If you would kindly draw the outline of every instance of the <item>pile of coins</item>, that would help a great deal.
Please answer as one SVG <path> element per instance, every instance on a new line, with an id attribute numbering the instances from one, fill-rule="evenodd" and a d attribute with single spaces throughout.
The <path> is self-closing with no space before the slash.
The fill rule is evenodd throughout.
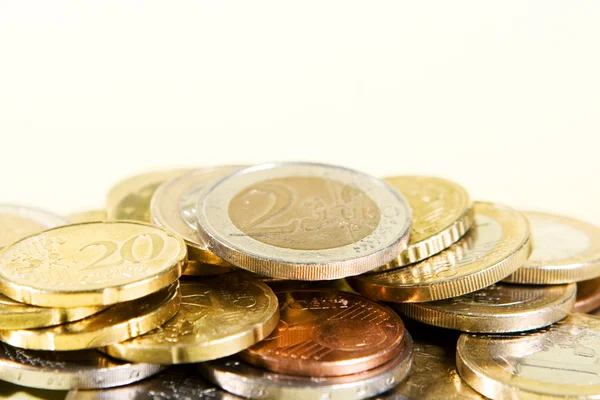
<path id="1" fill-rule="evenodd" d="M 41 398 L 94 399 L 194 399 L 198 398 L 315 399 L 507 399 L 600 398 L 600 327 L 600 273 L 600 228 L 581 221 L 545 213 L 521 212 L 500 204 L 472 201 L 466 189 L 453 182 L 435 177 L 403 176 L 380 179 L 343 167 L 301 162 L 162 171 L 136 176 L 117 184 L 107 195 L 106 210 L 86 212 L 62 218 L 43 211 L 8 205 L 0 206 L 0 375 L 6 393 L 26 390 Z"/>

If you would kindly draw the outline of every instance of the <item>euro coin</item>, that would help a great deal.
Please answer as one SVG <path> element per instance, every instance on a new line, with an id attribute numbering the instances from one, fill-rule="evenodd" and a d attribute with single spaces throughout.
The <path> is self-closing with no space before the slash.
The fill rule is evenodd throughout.
<path id="1" fill-rule="evenodd" d="M 105 210 L 90 210 L 92 211 L 87 211 L 76 213 L 71 214 L 66 217 L 70 224 L 90 222 L 103 221 L 107 220 L 107 215 Z"/>
<path id="2" fill-rule="evenodd" d="M 3 204 L 0 204 L 0 225 L 3 229 L 0 229 L 0 250 L 10 244 L 30 235 L 55 227 L 68 224 L 67 220 L 48 212 L 20 206 Z"/>
<path id="3" fill-rule="evenodd" d="M 577 295 L 575 304 L 573 308 L 573 312 L 583 313 L 587 313 L 600 307 L 600 278 L 595 278 L 595 279 L 583 281 L 577 283 Z"/>

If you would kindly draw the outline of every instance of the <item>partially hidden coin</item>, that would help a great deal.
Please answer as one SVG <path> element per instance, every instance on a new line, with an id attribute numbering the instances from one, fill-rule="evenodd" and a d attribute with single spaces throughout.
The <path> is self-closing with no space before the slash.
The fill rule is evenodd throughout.
<path id="1" fill-rule="evenodd" d="M 279 373 L 315 377 L 347 375 L 364 371 L 386 363 L 397 356 L 402 350 L 401 344 L 406 332 L 402 321 L 399 316 L 387 307 L 350 293 L 327 290 L 294 290 L 277 292 L 280 308 L 280 321 L 274 332 L 268 337 L 240 354 L 243 359 L 251 364 Z"/>
<path id="2" fill-rule="evenodd" d="M 46 328 L 14 330 L 0 330 L 0 341 L 4 342 L 16 347 L 33 350 L 80 350 L 105 346 L 141 335 L 154 329 L 163 324 L 176 314 L 180 306 L 181 296 L 178 288 L 179 284 L 175 282 L 167 288 L 143 298 L 117 304 L 101 312 L 81 320 Z"/>
<path id="3" fill-rule="evenodd" d="M 431 325 L 468 332 L 494 333 L 507 332 L 518 332 L 536 329 L 552 324 L 566 317 L 572 309 L 575 302 L 576 292 L 576 284 L 544 286 L 514 285 L 498 283 L 486 288 L 454 298 L 422 303 L 397 303 L 393 307 L 403 314 L 418 321 Z"/>
<path id="4" fill-rule="evenodd" d="M 48 212 L 31 208 L 16 205 L 0 204 L 0 250 L 10 244 L 30 235 L 55 227 L 68 224 L 68 221 L 58 216 Z"/>
<path id="5" fill-rule="evenodd" d="M 134 364 L 112 359 L 94 350 L 64 352 L 34 351 L 19 349 L 0 342 L 0 379 L 9 382 L 28 387 L 53 390 L 87 389 L 111 387 L 129 384 L 153 375 L 164 369 L 164 366 L 153 364 Z"/>
<path id="6" fill-rule="evenodd" d="M 380 180 L 356 171 L 330 165 L 291 162 L 260 165 L 237 171 L 206 189 L 199 198 L 196 210 L 198 221 L 198 233 L 211 251 L 232 264 L 256 273 L 277 278 L 305 280 L 326 280 L 364 273 L 391 261 L 406 248 L 411 218 L 411 211 L 407 201 L 400 193 Z"/>
<path id="7" fill-rule="evenodd" d="M 422 176 L 395 176 L 383 180 L 401 192 L 407 199 L 413 211 L 411 230 L 408 246 L 400 255 L 391 262 L 375 270 L 382 271 L 412 264 L 430 257 L 444 250 L 459 240 L 472 227 L 474 219 L 473 203 L 467 191 L 461 186 L 454 182 L 441 178 Z"/>
<path id="8" fill-rule="evenodd" d="M 310 281 L 288 280 L 284 280 L 273 278 L 266 278 L 262 280 L 264 282 L 275 291 L 296 290 L 312 290 L 329 289 L 353 293 L 357 294 L 348 284 L 345 279 L 339 279 L 323 281 Z"/>
<path id="9" fill-rule="evenodd" d="M 149 333 L 124 342 L 116 343 L 104 349 L 110 356 L 137 362 L 153 362 L 164 364 L 192 363 L 220 358 L 236 353 L 247 348 L 268 336 L 277 325 L 279 318 L 279 310 L 276 296 L 267 285 L 257 280 L 248 280 L 234 274 L 227 274 L 195 281 L 196 280 L 181 281 L 182 302 L 178 313 L 164 325 Z"/>
<path id="10" fill-rule="evenodd" d="M 360 373 L 342 376 L 317 378 L 311 377 L 279 374 L 267 371 L 236 360 L 232 358 L 225 358 L 197 365 L 208 379 L 231 393 L 248 398 L 265 399 L 326 400 L 357 400 L 369 398 L 385 392 L 401 383 L 406 377 L 410 370 L 412 362 L 413 343 L 410 336 L 407 332 L 401 344 L 402 350 L 395 358 L 382 365 Z"/>
<path id="11" fill-rule="evenodd" d="M 13 384 L 3 380 L 0 384 L 0 399 L 3 400 L 64 400 L 68 392 L 64 391 L 30 388 L 20 385 Z"/>
<path id="12" fill-rule="evenodd" d="M 145 296 L 169 285 L 181 276 L 187 254 L 185 243 L 178 237 L 158 227 L 136 222 L 93 222 L 58 227 L 20 240 L 0 252 L 0 292 L 18 302 L 49 307 L 74 307 L 108 305 Z"/>
<path id="13" fill-rule="evenodd" d="M 534 212 L 525 213 L 531 225 L 534 248 L 530 258 L 522 267 L 503 281 L 527 284 L 556 284 L 576 282 L 593 279 L 600 276 L 600 227 L 576 219 L 550 214 Z"/>
<path id="14" fill-rule="evenodd" d="M 472 387 L 482 394 L 494 400 L 515 399 L 597 399 L 600 395 L 600 375 L 597 361 L 600 356 L 600 318 L 584 314 L 572 314 L 566 319 L 548 327 L 531 333 L 483 335 L 463 334 L 459 339 L 457 346 L 457 368 L 461 377 Z"/>
<path id="15" fill-rule="evenodd" d="M 591 280 L 581 281 L 577 283 L 577 290 L 576 301 L 572 311 L 580 313 L 587 313 L 600 307 L 600 278 L 596 278 Z"/>
<path id="16" fill-rule="evenodd" d="M 361 275 L 346 279 L 354 289 L 365 296 L 373 299 L 394 302 L 426 302 L 456 297 L 481 289 L 501 280 L 519 268 L 531 253 L 530 231 L 528 221 L 522 214 L 512 208 L 492 203 L 476 202 L 474 207 L 475 213 L 475 225 L 463 238 L 446 250 L 421 262 L 401 268 L 389 271 Z"/>
<path id="17" fill-rule="evenodd" d="M 89 211 L 79 212 L 68 215 L 66 218 L 71 224 L 80 223 L 90 222 L 103 221 L 107 220 L 107 214 L 105 210 L 91 210 Z"/>

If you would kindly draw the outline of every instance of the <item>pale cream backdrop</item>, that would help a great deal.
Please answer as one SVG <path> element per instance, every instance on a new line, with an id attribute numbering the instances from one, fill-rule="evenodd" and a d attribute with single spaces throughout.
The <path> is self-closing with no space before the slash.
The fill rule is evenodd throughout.
<path id="1" fill-rule="evenodd" d="M 103 206 L 106 190 L 121 179 L 143 171 L 180 166 L 208 166 L 221 163 L 255 163 L 273 160 L 311 160 L 345 165 L 379 176 L 398 174 L 426 174 L 451 178 L 467 187 L 475 199 L 498 201 L 524 209 L 550 210 L 600 223 L 599 161 L 600 105 L 600 2 L 596 1 L 280 1 L 179 1 L 175 2 L 123 1 L 0 1 L 0 133 L 3 145 L 0 160 L 0 201 L 30 205 L 64 214 Z"/>

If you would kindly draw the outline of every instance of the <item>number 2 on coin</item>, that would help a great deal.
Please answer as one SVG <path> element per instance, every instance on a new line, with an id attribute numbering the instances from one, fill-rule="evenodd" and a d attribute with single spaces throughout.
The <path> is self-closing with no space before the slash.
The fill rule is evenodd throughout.
<path id="1" fill-rule="evenodd" d="M 151 260 L 157 257 L 163 249 L 165 244 L 164 239 L 159 235 L 155 233 L 147 233 L 137 235 L 129 239 L 121 245 L 117 242 L 113 241 L 99 241 L 88 244 L 79 249 L 80 252 L 92 247 L 102 247 L 104 250 L 103 254 L 93 262 L 80 270 L 82 271 L 113 266 L 123 262 L 138 263 Z M 144 236 L 149 237 L 151 245 L 151 253 L 144 259 L 138 259 L 133 252 L 133 248 L 139 238 Z M 102 262 L 114 255 L 119 250 L 119 260 L 111 262 Z"/>

